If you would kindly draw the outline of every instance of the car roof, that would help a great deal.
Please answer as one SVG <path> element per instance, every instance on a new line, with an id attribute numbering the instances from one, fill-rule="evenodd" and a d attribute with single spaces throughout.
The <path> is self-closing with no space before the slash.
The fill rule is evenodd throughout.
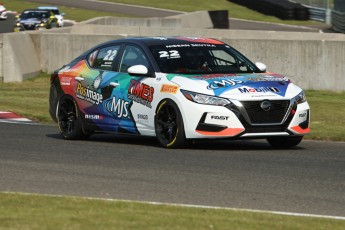
<path id="1" fill-rule="evenodd" d="M 38 9 L 26 9 L 21 12 L 24 12 L 28 11 L 41 12 L 51 12 L 47 9 L 48 10 Z"/>
<path id="2" fill-rule="evenodd" d="M 101 46 L 111 44 L 117 42 L 115 43 L 131 42 L 129 43 L 143 44 L 147 46 L 162 45 L 168 45 L 189 44 L 195 43 L 212 44 L 226 44 L 218 40 L 210 38 L 196 37 L 186 37 L 170 36 L 168 37 L 140 37 L 126 38 L 115 40 L 109 41 L 99 45 Z"/>
<path id="3" fill-rule="evenodd" d="M 58 10 L 58 7 L 54 6 L 40 6 L 36 8 L 41 9 L 55 10 Z"/>

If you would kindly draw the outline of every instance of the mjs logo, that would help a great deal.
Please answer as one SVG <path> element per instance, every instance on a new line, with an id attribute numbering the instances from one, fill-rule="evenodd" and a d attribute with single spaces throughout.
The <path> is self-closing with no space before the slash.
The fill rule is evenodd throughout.
<path id="1" fill-rule="evenodd" d="M 112 114 L 119 118 L 130 118 L 129 115 L 129 102 L 124 100 L 120 98 L 113 97 L 111 100 L 107 100 L 104 104 L 106 110 Z"/>
<path id="2" fill-rule="evenodd" d="M 231 79 L 222 79 L 220 80 L 215 80 L 210 83 L 207 87 L 207 89 L 211 89 L 212 90 L 225 87 L 229 87 L 234 86 L 238 84 L 241 84 L 242 82 L 241 80 Z"/>

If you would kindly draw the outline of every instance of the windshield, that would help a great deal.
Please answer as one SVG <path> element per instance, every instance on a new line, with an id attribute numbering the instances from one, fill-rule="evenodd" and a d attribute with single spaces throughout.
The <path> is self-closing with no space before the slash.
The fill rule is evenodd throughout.
<path id="1" fill-rule="evenodd" d="M 20 19 L 39 18 L 37 19 L 40 19 L 49 18 L 50 16 L 48 11 L 25 11 L 20 15 Z"/>
<path id="2" fill-rule="evenodd" d="M 236 50 L 227 45 L 203 44 L 199 43 L 197 44 L 164 45 L 155 46 L 151 46 L 150 49 L 159 67 L 161 72 L 168 73 L 193 74 L 197 73 L 201 74 L 222 73 L 246 73 L 261 72 L 255 65 Z"/>

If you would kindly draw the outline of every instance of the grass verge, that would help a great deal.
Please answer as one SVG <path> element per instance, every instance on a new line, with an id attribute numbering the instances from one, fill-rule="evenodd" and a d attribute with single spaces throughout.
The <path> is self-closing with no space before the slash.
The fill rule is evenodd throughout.
<path id="1" fill-rule="evenodd" d="M 172 1 L 152 0 L 102 0 L 104 1 L 152 7 L 188 12 L 203 10 L 228 10 L 229 14 L 229 17 L 234 18 L 251 20 L 268 22 L 295 25 L 303 25 L 307 26 L 318 25 L 322 25 L 323 23 L 312 21 L 282 20 L 272 16 L 268 16 L 257 12 L 237 4 L 224 0 L 176 0 Z M 78 22 L 90 19 L 96 17 L 110 16 L 119 17 L 133 17 L 133 15 L 128 14 L 125 12 L 122 14 L 80 9 L 71 7 L 59 6 L 61 12 L 66 14 L 65 18 L 67 19 L 74 20 Z M 28 1 L 16 0 L 1 0 L 8 10 L 20 12 L 29 8 L 35 8 L 43 4 L 41 4 Z"/>
<path id="2" fill-rule="evenodd" d="M 0 111 L 9 111 L 14 112 L 39 122 L 46 123 L 51 123 L 52 121 L 48 112 L 49 88 L 49 81 L 50 75 L 42 73 L 38 77 L 25 81 L 22 83 L 0 83 Z M 317 91 L 310 90 L 306 92 L 308 102 L 311 108 L 311 133 L 306 136 L 306 139 L 322 140 L 345 141 L 345 119 L 343 119 L 345 112 L 345 92 Z"/>
<path id="3" fill-rule="evenodd" d="M 73 20 L 78 22 L 87 20 L 92 18 L 99 17 L 109 16 L 118 17 L 134 17 L 127 14 L 121 14 L 106 12 L 91 10 L 80 9 L 71 7 L 59 6 L 60 13 L 61 12 L 67 14 L 63 17 L 66 19 Z M 47 5 L 45 4 L 33 3 L 33 2 L 18 0 L 1 0 L 1 3 L 5 5 L 8 11 L 14 11 L 21 12 L 26 9 L 28 9 L 37 8 L 38 6 Z"/>
<path id="4" fill-rule="evenodd" d="M 145 6 L 152 7 L 167 9 L 180 11 L 189 12 L 201 10 L 228 10 L 229 14 L 229 17 L 234 18 L 251 20 L 278 23 L 293 25 L 319 25 L 323 23 L 312 21 L 283 20 L 277 18 L 273 16 L 268 16 L 257 12 L 250 9 L 234 3 L 224 0 L 176 0 L 172 1 L 152 0 L 102 0 L 104 1 L 111 2 L 128 4 Z"/>
<path id="5" fill-rule="evenodd" d="M 86 230 L 91 229 L 178 229 L 245 229 L 249 230 L 266 229 L 311 229 L 315 230 L 322 229 L 344 229 L 345 221 L 325 218 L 307 217 L 290 216 L 266 213 L 251 212 L 222 209 L 213 209 L 186 207 L 167 205 L 156 205 L 144 203 L 101 200 L 93 200 L 84 198 L 70 197 L 59 197 L 6 193 L 0 193 L 0 229 L 71 229 L 75 230 L 80 229 Z"/>

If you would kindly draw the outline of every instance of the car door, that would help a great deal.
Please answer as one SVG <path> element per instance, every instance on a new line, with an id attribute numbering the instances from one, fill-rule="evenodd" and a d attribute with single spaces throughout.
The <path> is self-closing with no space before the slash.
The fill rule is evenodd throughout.
<path id="1" fill-rule="evenodd" d="M 78 63 L 75 71 L 79 73 L 75 78 L 76 82 L 75 91 L 75 95 L 79 108 L 83 114 L 83 118 L 87 126 L 92 126 L 91 130 L 104 131 L 117 131 L 113 126 L 111 130 L 106 124 L 114 123 L 114 119 L 113 115 L 108 113 L 104 108 L 104 102 L 111 98 L 112 90 L 112 86 L 109 84 L 114 76 L 119 73 L 113 71 L 114 66 L 117 62 L 118 55 L 121 49 L 121 44 L 114 44 L 96 49 L 89 54 L 84 61 Z"/>
<path id="2" fill-rule="evenodd" d="M 118 64 L 115 68 L 118 72 L 115 74 L 109 75 L 110 79 L 107 79 L 106 85 L 108 85 L 111 92 L 110 97 L 103 102 L 104 112 L 112 116 L 114 120 L 110 123 L 105 124 L 111 128 L 115 127 L 116 131 L 122 133 L 141 134 L 140 130 L 144 129 L 148 122 L 148 118 L 152 108 L 151 103 L 153 99 L 154 90 L 152 86 L 152 82 L 154 78 L 146 76 L 133 76 L 128 73 L 128 68 L 129 68 L 135 65 L 145 65 L 149 70 L 153 70 L 144 51 L 139 46 L 132 44 L 126 44 L 118 60 Z"/>

